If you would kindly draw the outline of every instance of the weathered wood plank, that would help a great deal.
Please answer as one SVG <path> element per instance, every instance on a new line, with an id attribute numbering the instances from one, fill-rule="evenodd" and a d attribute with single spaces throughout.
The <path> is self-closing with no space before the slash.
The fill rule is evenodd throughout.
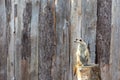
<path id="1" fill-rule="evenodd" d="M 5 0 L 0 0 L 0 10 L 1 8 L 0 13 L 0 80 L 7 80 L 7 51 L 8 53 L 7 47 L 7 43 L 6 43 L 7 41 L 6 37 L 7 39 L 6 32 L 6 13 Z"/>
<path id="2" fill-rule="evenodd" d="M 62 67 L 64 71 L 63 70 L 64 75 L 62 80 L 69 80 L 69 78 L 70 74 L 69 76 L 70 70 L 70 43 L 69 45 L 70 41 L 70 32 L 69 34 L 70 28 L 70 0 L 63 0 L 66 1 L 64 3 L 65 7 L 64 5 L 65 9 L 64 7 L 64 16 L 65 16 L 64 20 L 63 33 L 63 44 L 64 48 L 63 46 L 64 51 L 63 60 L 62 62 L 64 62 L 64 66 Z"/>
<path id="3" fill-rule="evenodd" d="M 70 18 L 71 22 L 70 33 L 70 71 L 69 80 L 76 80 L 76 77 L 73 76 L 73 67 L 76 63 L 76 58 L 77 44 L 76 46 L 74 42 L 76 38 L 80 38 L 81 36 L 81 19 L 82 21 L 81 14 L 81 0 L 71 0 L 71 13 Z"/>
<path id="4" fill-rule="evenodd" d="M 17 31 L 18 27 L 18 0 L 15 0 L 14 3 L 14 79 L 16 80 L 20 80 L 21 79 L 20 76 L 19 76 L 21 71 L 20 70 L 20 66 L 19 68 L 20 63 L 19 60 L 21 56 L 18 55 L 20 51 L 18 45 L 19 44 L 17 40 L 19 40 L 18 33 L 18 29 Z"/>
<path id="5" fill-rule="evenodd" d="M 25 3 L 24 0 L 18 0 L 18 3 L 20 3 L 16 5 L 18 6 L 17 9 L 17 15 L 15 21 L 16 26 L 15 24 L 16 31 L 15 34 L 16 35 L 15 38 L 16 39 L 15 42 L 16 47 L 15 50 L 16 48 L 15 57 L 15 79 L 18 80 L 22 80 L 22 74 L 23 76 L 22 71 L 23 73 L 22 69 L 22 65 L 21 65 L 23 61 L 22 60 L 22 54 L 21 56 L 22 50 L 22 37 L 23 23 L 23 11 L 25 7 Z"/>
<path id="6" fill-rule="evenodd" d="M 69 0 L 68 2 L 65 0 L 57 0 L 55 1 L 56 11 L 56 43 L 57 41 L 56 46 L 57 44 L 56 48 L 57 48 L 56 50 L 55 59 L 53 63 L 54 63 L 53 68 L 53 80 L 68 80 L 69 70 L 69 27 L 68 29 L 69 23 L 68 18 L 66 14 L 67 14 L 69 10 L 68 11 L 69 7 Z"/>
<path id="7" fill-rule="evenodd" d="M 57 47 L 56 52 L 54 65 L 55 63 L 56 67 L 54 69 L 54 77 L 53 75 L 54 80 L 59 79 L 57 80 L 62 80 L 62 71 L 63 73 L 62 66 L 63 66 L 62 63 L 62 58 L 63 58 L 62 54 L 64 54 L 63 45 L 63 32 L 64 18 L 64 11 L 63 13 L 64 9 L 64 1 L 62 0 L 63 1 L 57 0 L 56 0 L 55 4 L 56 10 L 56 43 L 57 41 L 56 45 L 57 43 L 56 49 Z"/>
<path id="8" fill-rule="evenodd" d="M 119 80 L 120 79 L 120 75 L 119 77 L 120 73 L 120 41 L 119 43 L 120 39 L 120 21 L 119 23 L 120 19 L 120 13 L 119 15 L 120 11 L 120 1 L 118 0 L 112 0 L 112 17 L 111 15 L 112 19 L 112 24 L 111 31 L 112 29 L 111 38 L 110 53 L 110 79 L 108 80 Z"/>
<path id="9" fill-rule="evenodd" d="M 81 80 L 101 80 L 100 75 L 100 68 L 97 66 L 89 66 L 91 67 L 87 66 L 85 68 L 84 66 L 80 72 L 81 74 Z"/>
<path id="10" fill-rule="evenodd" d="M 97 0 L 82 0 L 81 7 L 81 14 L 82 18 L 81 25 L 81 35 L 82 39 L 86 40 L 85 41 L 88 45 L 88 46 L 90 53 L 90 62 L 95 63 L 96 53 L 95 55 L 96 49 L 96 30 L 97 16 Z"/>
<path id="11" fill-rule="evenodd" d="M 98 0 L 97 4 L 98 6 L 97 11 L 98 9 L 97 18 L 98 16 L 97 21 L 98 19 L 97 24 L 97 29 L 96 40 L 97 38 L 96 43 L 97 50 L 96 48 L 97 52 L 96 50 L 97 54 L 97 60 L 99 61 L 96 61 L 100 64 L 101 72 L 101 79 L 104 80 L 110 80 L 109 69 L 110 52 L 110 48 L 111 34 L 111 4 L 112 4 L 111 0 L 107 0 L 101 1 L 103 0 Z"/>
<path id="12" fill-rule="evenodd" d="M 23 21 L 22 19 L 23 25 L 22 33 L 21 42 L 22 40 L 21 47 L 22 45 L 21 52 L 21 58 L 22 58 L 21 62 L 21 66 L 22 72 L 21 71 L 22 76 L 22 80 L 30 80 L 30 72 L 29 74 L 30 67 L 31 53 L 31 36 L 30 38 L 31 30 L 31 23 L 32 9 L 32 2 L 29 0 L 30 1 L 26 1 L 25 4 L 25 8 L 23 10 Z"/>
<path id="13" fill-rule="evenodd" d="M 41 0 L 40 8 L 39 21 L 40 25 L 39 23 L 39 48 L 38 46 L 39 50 L 39 80 L 52 80 L 53 78 L 52 74 L 51 76 L 52 70 L 52 61 L 56 51 L 56 47 L 55 34 L 55 20 L 54 22 L 55 17 L 54 13 L 55 11 L 54 0 Z"/>
<path id="14" fill-rule="evenodd" d="M 14 10 L 15 12 L 14 8 L 15 10 L 14 6 L 15 2 L 14 4 L 14 0 L 9 1 L 11 2 L 7 1 L 7 5 L 5 5 L 11 7 L 7 9 L 8 11 L 7 12 L 7 16 L 9 16 L 9 22 L 7 22 L 8 31 L 7 32 L 8 34 L 6 35 L 10 38 L 8 39 L 9 41 L 8 46 L 8 50 L 7 63 L 7 80 L 14 80 L 15 79 L 14 75 L 15 69 L 14 67 L 15 63 L 15 58 L 14 60 L 15 57 L 14 56 L 15 52 L 14 54 L 15 50 L 14 47 L 15 49 L 15 42 L 14 44 L 15 40 L 15 35 L 14 34 L 15 30 L 13 29 L 15 29 L 14 22 Z"/>
<path id="15" fill-rule="evenodd" d="M 37 0 L 32 0 L 32 12 L 31 27 L 31 54 L 30 69 L 30 80 L 38 80 L 38 27 L 39 13 L 39 3 L 41 3 Z"/>

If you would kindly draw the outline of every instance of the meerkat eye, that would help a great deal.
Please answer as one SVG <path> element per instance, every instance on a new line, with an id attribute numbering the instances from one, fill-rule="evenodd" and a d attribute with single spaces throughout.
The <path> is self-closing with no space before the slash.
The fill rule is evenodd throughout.
<path id="1" fill-rule="evenodd" d="M 82 39 L 78 40 L 81 41 L 82 41 Z"/>

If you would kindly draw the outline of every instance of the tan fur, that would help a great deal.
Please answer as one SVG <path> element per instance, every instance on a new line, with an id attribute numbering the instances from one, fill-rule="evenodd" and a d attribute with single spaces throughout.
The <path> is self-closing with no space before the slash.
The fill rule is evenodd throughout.
<path id="1" fill-rule="evenodd" d="M 80 70 L 82 69 L 82 64 L 78 63 L 74 66 L 73 73 L 74 71 L 74 77 L 76 75 L 77 76 L 77 80 L 81 80 L 81 74 Z"/>
<path id="2" fill-rule="evenodd" d="M 84 66 L 87 65 L 88 62 L 88 59 L 89 59 L 89 50 L 88 51 L 87 44 L 81 39 L 79 40 L 79 39 L 76 39 L 75 43 L 77 43 L 79 45 L 77 46 L 77 51 L 76 51 L 76 64 L 74 65 L 74 67 L 73 67 L 73 74 L 77 76 L 77 80 L 81 80 L 81 71 L 80 70 L 82 70 L 82 66 Z M 81 58 L 83 58 L 82 60 Z M 82 53 L 81 50 L 82 50 Z M 83 60 L 83 61 L 80 61 Z M 81 46 L 82 45 L 82 46 Z M 83 56 L 83 57 L 82 57 Z"/>

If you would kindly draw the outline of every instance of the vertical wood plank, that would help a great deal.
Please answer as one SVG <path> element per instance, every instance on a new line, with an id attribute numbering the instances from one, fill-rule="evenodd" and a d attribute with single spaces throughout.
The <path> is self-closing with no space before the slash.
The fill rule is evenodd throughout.
<path id="1" fill-rule="evenodd" d="M 57 43 L 56 48 L 55 62 L 53 63 L 57 66 L 54 68 L 54 77 L 53 75 L 54 80 L 58 79 L 61 80 L 62 80 L 62 65 L 63 67 L 62 63 L 62 59 L 61 61 L 62 57 L 63 59 L 62 54 L 64 54 L 63 47 L 63 27 L 64 23 L 63 25 L 64 19 L 64 11 L 63 13 L 64 9 L 63 5 L 64 6 L 63 4 L 65 2 L 62 0 L 63 1 L 57 0 L 56 0 L 55 4 L 56 10 L 56 41 L 57 39 L 56 43 L 57 41 L 56 45 Z"/>
<path id="2" fill-rule="evenodd" d="M 52 70 L 52 61 L 56 51 L 56 47 L 55 34 L 55 20 L 54 22 L 55 17 L 54 13 L 55 11 L 54 6 L 55 8 L 54 4 L 54 0 L 41 0 L 40 8 L 39 21 L 40 21 L 39 24 L 40 22 L 39 29 L 39 80 L 52 80 L 53 78 L 52 74 L 51 76 Z"/>
<path id="3" fill-rule="evenodd" d="M 23 24 L 22 34 L 21 41 L 22 41 L 21 45 L 22 43 L 21 47 L 22 45 L 21 52 L 21 58 L 22 58 L 21 62 L 21 66 L 22 72 L 21 71 L 22 76 L 22 80 L 30 80 L 30 72 L 29 74 L 30 67 L 31 53 L 31 36 L 30 38 L 31 30 L 31 23 L 32 9 L 32 2 L 30 0 L 26 0 L 25 3 L 25 8 L 23 10 L 23 18 L 22 16 L 23 22 L 22 20 Z"/>
<path id="4" fill-rule="evenodd" d="M 57 41 L 56 46 L 57 44 L 56 49 L 55 59 L 53 63 L 54 63 L 53 68 L 54 72 L 53 73 L 53 80 L 68 80 L 69 76 L 68 77 L 69 71 L 69 24 L 70 20 L 68 16 L 69 15 L 71 14 L 67 14 L 71 11 L 69 11 L 70 9 L 70 1 L 68 0 L 57 0 L 55 1 L 56 11 L 56 43 Z"/>
<path id="5" fill-rule="evenodd" d="M 32 0 L 32 12 L 31 27 L 31 54 L 30 69 L 30 80 L 38 80 L 38 27 L 39 13 L 39 3 L 41 3 L 37 0 Z"/>
<path id="6" fill-rule="evenodd" d="M 111 31 L 112 29 L 111 38 L 110 53 L 110 80 L 119 80 L 120 78 L 119 74 L 120 76 L 120 41 L 119 43 L 120 37 L 120 22 L 119 24 L 120 18 L 120 13 L 119 15 L 120 11 L 120 1 L 118 0 L 112 0 L 112 24 Z"/>
<path id="7" fill-rule="evenodd" d="M 7 49 L 7 45 L 6 41 L 7 43 L 6 36 L 6 13 L 5 0 L 0 0 L 0 10 L 1 8 L 0 13 L 0 80 L 7 80 L 7 51 L 8 53 Z"/>
<path id="8" fill-rule="evenodd" d="M 19 73 L 20 75 L 19 64 L 20 66 L 19 60 L 21 56 L 18 55 L 19 51 L 18 47 L 17 43 L 18 45 L 17 40 L 19 39 L 17 35 L 18 35 L 17 30 L 18 32 L 17 28 L 18 30 L 18 0 L 14 0 L 14 79 L 17 80 L 15 79 L 20 80 L 20 79 L 19 75 L 20 77 Z"/>
<path id="9" fill-rule="evenodd" d="M 15 71 L 13 70 L 15 70 L 14 65 L 15 65 L 14 54 L 15 50 L 14 52 L 15 48 L 14 50 L 15 46 L 15 42 L 14 44 L 15 40 L 15 35 L 14 34 L 15 30 L 13 29 L 15 29 L 14 24 L 14 0 L 10 0 L 12 1 L 5 1 L 8 3 L 5 5 L 11 7 L 7 9 L 8 11 L 7 12 L 7 16 L 9 16 L 9 21 L 7 25 L 8 29 L 7 36 L 9 37 L 8 41 L 9 39 L 8 47 L 8 51 L 7 64 L 7 80 L 14 80 L 15 79 L 14 74 Z"/>
<path id="10" fill-rule="evenodd" d="M 85 41 L 88 45 L 88 46 L 90 53 L 90 61 L 91 63 L 95 63 L 96 53 L 95 55 L 96 50 L 95 46 L 96 48 L 96 30 L 97 16 L 97 0 L 82 0 L 81 6 L 82 10 L 81 8 L 82 13 L 81 14 L 82 18 L 81 25 L 81 36 Z"/>
<path id="11" fill-rule="evenodd" d="M 16 38 L 15 42 L 16 48 L 15 61 L 15 76 L 16 80 L 23 80 L 22 77 L 23 73 L 22 75 L 22 68 L 21 63 L 22 65 L 22 58 L 21 60 L 22 56 L 21 54 L 22 52 L 22 37 L 23 23 L 23 11 L 25 7 L 25 4 L 24 0 L 19 0 L 21 1 L 18 0 L 18 4 L 19 2 L 17 9 L 17 13 L 19 14 L 17 14 L 15 22 L 16 22 L 16 27 L 15 25 L 16 29 L 16 33 L 15 31 L 16 35 L 16 37 L 14 38 Z"/>
<path id="12" fill-rule="evenodd" d="M 98 61 L 97 61 L 100 65 L 101 75 L 101 79 L 104 80 L 110 80 L 109 69 L 110 53 L 110 49 L 111 33 L 111 7 L 112 3 L 111 1 L 113 0 L 107 0 L 101 1 L 103 0 L 98 0 L 97 5 L 98 9 L 97 7 L 98 14 L 97 12 L 97 27 L 96 40 L 97 38 L 96 43 L 97 50 L 96 48 L 97 52 L 96 50 L 97 54 L 97 57 Z"/>
<path id="13" fill-rule="evenodd" d="M 70 4 L 70 0 L 65 0 L 65 4 L 64 2 L 65 8 L 64 14 L 65 16 L 64 22 L 63 33 L 63 39 L 64 43 L 63 41 L 64 46 L 63 44 L 64 47 L 63 47 L 65 51 L 64 55 L 63 56 L 64 60 L 63 58 L 64 65 L 63 68 L 65 68 L 64 70 L 64 74 L 63 78 L 64 76 L 63 80 L 69 80 L 69 78 L 70 74 L 69 76 L 70 70 L 70 11 L 71 13 Z M 65 61 L 65 62 L 64 63 L 64 61 Z"/>
<path id="14" fill-rule="evenodd" d="M 75 65 L 76 61 L 76 56 L 77 46 L 74 42 L 77 37 L 79 39 L 81 36 L 81 22 L 82 18 L 81 13 L 82 15 L 81 8 L 81 1 L 83 0 L 71 0 L 71 13 L 70 18 L 71 22 L 70 33 L 70 71 L 69 80 L 76 80 L 76 78 L 73 74 L 73 66 Z"/>

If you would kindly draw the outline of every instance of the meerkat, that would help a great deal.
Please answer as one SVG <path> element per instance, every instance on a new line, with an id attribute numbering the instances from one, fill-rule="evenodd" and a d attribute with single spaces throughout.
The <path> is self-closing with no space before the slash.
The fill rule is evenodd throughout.
<path id="1" fill-rule="evenodd" d="M 76 39 L 74 42 L 78 44 L 76 54 L 76 63 L 74 67 L 73 68 L 73 74 L 76 75 L 77 75 L 78 80 L 82 79 L 81 78 L 81 74 L 80 71 L 81 71 L 83 66 L 87 66 L 88 65 L 89 55 L 89 51 L 87 47 L 87 44 L 85 43 L 86 42 L 81 39 Z"/>
<path id="2" fill-rule="evenodd" d="M 75 56 L 79 57 L 80 61 L 83 65 L 83 66 L 87 66 L 88 64 L 89 56 L 89 52 L 88 47 L 84 40 L 80 39 L 75 39 L 77 40 L 73 42 L 78 43 L 78 47 L 79 51 L 80 51 L 78 55 Z"/>

